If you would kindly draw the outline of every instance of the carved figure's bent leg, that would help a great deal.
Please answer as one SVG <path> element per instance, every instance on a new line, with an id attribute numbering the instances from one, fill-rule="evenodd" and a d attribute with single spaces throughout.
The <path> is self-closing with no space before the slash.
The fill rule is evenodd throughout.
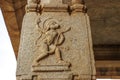
<path id="1" fill-rule="evenodd" d="M 40 53 L 38 57 L 37 57 L 33 63 L 33 66 L 38 66 L 39 65 L 39 61 L 48 55 L 48 45 L 44 43 L 42 43 L 39 48 Z"/>
<path id="2" fill-rule="evenodd" d="M 57 61 L 58 64 L 65 65 L 70 65 L 70 63 L 66 61 L 65 61 L 62 59 L 60 49 L 56 47 L 55 54 Z"/>
<path id="3" fill-rule="evenodd" d="M 48 53 L 43 53 L 39 55 L 36 60 L 37 63 L 42 59 L 48 55 Z"/>
<path id="4" fill-rule="evenodd" d="M 48 53 L 50 54 L 54 54 L 55 52 L 56 46 L 52 44 L 52 45 L 49 46 L 49 50 Z"/>
<path id="5" fill-rule="evenodd" d="M 57 61 L 61 61 L 62 60 L 61 56 L 61 52 L 60 52 L 59 48 L 56 47 L 55 52 L 55 54 Z"/>

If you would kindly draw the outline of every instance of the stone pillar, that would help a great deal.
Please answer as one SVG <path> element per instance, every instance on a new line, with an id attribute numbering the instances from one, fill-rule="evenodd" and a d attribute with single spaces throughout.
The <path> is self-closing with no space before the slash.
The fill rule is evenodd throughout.
<path id="1" fill-rule="evenodd" d="M 92 80 L 93 76 L 95 76 L 96 73 L 95 68 L 94 57 L 93 53 L 91 35 L 89 19 L 88 15 L 85 13 L 86 7 L 77 0 L 66 0 L 65 2 L 61 0 L 47 0 L 46 3 L 39 0 L 28 0 L 28 3 L 26 7 L 26 14 L 25 14 L 22 27 L 20 45 L 18 58 L 17 73 L 17 80 Z"/>

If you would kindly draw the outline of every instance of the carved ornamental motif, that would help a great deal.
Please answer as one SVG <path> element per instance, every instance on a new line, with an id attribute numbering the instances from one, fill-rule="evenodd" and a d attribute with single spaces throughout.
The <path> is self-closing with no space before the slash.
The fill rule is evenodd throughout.
<path id="1" fill-rule="evenodd" d="M 48 3 L 46 7 L 45 3 L 42 3 L 42 0 L 27 0 L 26 11 L 27 12 L 34 12 L 41 13 L 43 11 L 65 11 L 69 13 L 74 11 L 77 12 L 86 12 L 86 6 L 82 3 L 84 3 L 83 0 L 63 0 L 60 2 L 58 1 L 58 6 L 61 6 L 59 8 L 55 7 L 57 6 L 52 4 L 54 2 L 54 0 L 53 1 L 52 3 L 52 0 L 48 1 L 49 3 L 50 1 L 49 5 Z M 56 4 L 57 2 L 57 1 L 55 2 Z M 52 5 L 51 7 L 51 3 Z"/>
<path id="2" fill-rule="evenodd" d="M 70 65 L 70 63 L 63 60 L 61 56 L 61 52 L 59 48 L 60 45 L 63 44 L 64 40 L 65 40 L 64 33 L 70 30 L 70 27 L 68 27 L 64 29 L 62 29 L 59 23 L 56 19 L 50 18 L 48 18 L 48 19 L 44 21 L 43 26 L 42 28 L 40 25 L 39 25 L 41 21 L 40 18 L 38 18 L 36 23 L 36 27 L 39 29 L 40 33 L 40 37 L 37 39 L 36 44 L 36 46 L 38 41 L 40 42 L 39 49 L 41 52 L 38 57 L 37 57 L 33 63 L 33 66 L 38 66 L 40 65 L 39 62 L 42 58 L 43 59 L 52 54 L 55 54 L 56 58 L 57 61 L 55 61 L 59 64 L 64 65 Z"/>
<path id="3" fill-rule="evenodd" d="M 92 46 L 89 21 L 89 17 L 85 14 L 82 12 L 85 10 L 85 6 L 80 2 L 83 0 L 48 0 L 48 4 L 46 4 L 46 0 L 27 0 L 26 11 L 27 12 L 24 18 L 23 22 L 21 40 L 19 51 L 18 63 L 17 72 L 17 80 L 91 80 L 94 75 L 95 75 L 94 56 L 92 50 Z"/>
<path id="4" fill-rule="evenodd" d="M 41 10 L 41 6 L 40 2 L 41 4 L 41 0 L 27 0 L 27 4 L 25 9 L 27 13 L 28 12 L 40 12 Z"/>

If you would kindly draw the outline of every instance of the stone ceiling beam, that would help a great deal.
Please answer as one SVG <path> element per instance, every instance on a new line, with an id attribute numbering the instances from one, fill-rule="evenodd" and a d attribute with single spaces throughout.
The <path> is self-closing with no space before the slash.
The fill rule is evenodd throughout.
<path id="1" fill-rule="evenodd" d="M 116 79 L 120 79 L 120 63 L 119 65 L 120 61 L 109 60 L 107 61 L 96 61 L 96 70 L 97 72 L 96 77 L 99 78 L 106 79 L 104 78 Z"/>
<path id="2" fill-rule="evenodd" d="M 12 45 L 14 49 L 15 54 L 17 57 L 19 42 L 20 34 L 20 30 L 19 29 L 17 20 L 14 7 L 13 2 L 12 0 L 1 0 L 0 3 L 0 7 L 1 7 L 4 18 L 8 31 L 12 44 Z"/>

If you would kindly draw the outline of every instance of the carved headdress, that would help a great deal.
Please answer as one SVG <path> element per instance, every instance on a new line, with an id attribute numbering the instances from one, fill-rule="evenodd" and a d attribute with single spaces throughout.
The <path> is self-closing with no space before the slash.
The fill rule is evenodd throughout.
<path id="1" fill-rule="evenodd" d="M 43 27 L 45 31 L 48 31 L 49 30 L 51 25 L 55 23 L 57 23 L 59 26 L 59 22 L 55 19 L 51 18 L 49 18 L 45 20 L 43 24 Z"/>

